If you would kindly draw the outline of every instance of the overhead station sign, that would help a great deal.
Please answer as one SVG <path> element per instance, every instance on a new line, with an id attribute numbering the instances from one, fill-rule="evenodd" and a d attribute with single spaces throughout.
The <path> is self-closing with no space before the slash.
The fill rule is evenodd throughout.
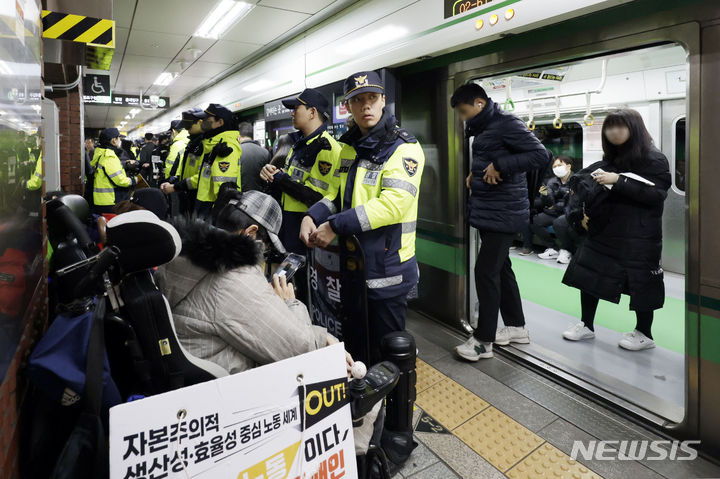
<path id="1" fill-rule="evenodd" d="M 119 93 L 110 93 L 107 95 L 102 95 L 94 94 L 92 89 L 85 87 L 83 94 L 83 103 L 88 104 L 96 104 L 112 106 L 129 107 L 141 107 L 140 95 L 136 95 Z M 164 97 L 142 96 L 142 107 L 158 109 L 168 109 L 170 105 L 169 97 Z"/>

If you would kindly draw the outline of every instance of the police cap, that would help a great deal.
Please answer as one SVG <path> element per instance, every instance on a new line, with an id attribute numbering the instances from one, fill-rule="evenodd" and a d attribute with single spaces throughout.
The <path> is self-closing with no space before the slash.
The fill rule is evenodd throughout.
<path id="1" fill-rule="evenodd" d="M 364 71 L 353 74 L 346 79 L 343 86 L 345 100 L 349 99 L 359 94 L 369 92 L 384 94 L 384 87 L 380 76 L 374 71 Z"/>
<path id="2" fill-rule="evenodd" d="M 219 104 L 215 103 L 211 103 L 205 110 L 205 114 L 218 118 L 223 119 L 224 123 L 226 127 L 234 124 L 233 114 L 230 110 Z"/>
<path id="3" fill-rule="evenodd" d="M 298 106 L 303 105 L 309 108 L 312 107 L 316 108 L 320 113 L 328 117 L 329 113 L 329 103 L 324 95 L 321 94 L 318 90 L 311 88 L 307 88 L 295 97 L 293 97 L 282 100 L 282 104 L 287 108 L 292 110 Z"/>

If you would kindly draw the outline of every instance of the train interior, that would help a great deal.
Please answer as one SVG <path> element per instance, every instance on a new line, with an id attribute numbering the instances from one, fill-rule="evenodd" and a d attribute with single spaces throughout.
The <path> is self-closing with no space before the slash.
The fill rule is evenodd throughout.
<path id="1" fill-rule="evenodd" d="M 637 409 L 671 422 L 681 421 L 684 415 L 685 355 L 684 302 L 685 284 L 685 198 L 684 194 L 685 150 L 685 85 L 687 73 L 687 54 L 681 46 L 671 44 L 477 79 L 494 100 L 529 122 L 535 122 L 534 133 L 555 156 L 567 156 L 572 159 L 574 172 L 602 159 L 601 132 L 603 118 L 609 110 L 622 107 L 634 108 L 641 113 L 657 147 L 667 156 L 674 178 L 665 206 L 662 267 L 665 271 L 666 298 L 664 307 L 656 312 L 653 329 L 657 347 L 643 352 L 632 352 L 617 347 L 623 333 L 634 329 L 634 313 L 628 309 L 628 300 L 625 296 L 618 305 L 602 301 L 597 317 L 597 331 L 595 340 L 575 342 L 565 340 L 560 334 L 580 318 L 579 292 L 560 283 L 566 266 L 555 261 L 540 259 L 537 254 L 543 250 L 534 237 L 536 254 L 519 256 L 519 247 L 511 251 L 513 265 L 523 299 L 526 318 L 532 341 L 527 345 L 514 344 L 506 349 L 513 355 L 555 370 L 571 381 L 578 381 L 597 394 L 618 400 L 631 409 Z M 473 275 L 469 275 L 470 321 L 474 326 L 477 302 Z M 473 270 L 479 237 L 476 231 L 470 231 L 469 271 Z"/>

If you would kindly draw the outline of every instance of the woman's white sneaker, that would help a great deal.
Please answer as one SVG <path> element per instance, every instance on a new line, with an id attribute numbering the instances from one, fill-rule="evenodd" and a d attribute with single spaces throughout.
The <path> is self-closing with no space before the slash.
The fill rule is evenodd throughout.
<path id="1" fill-rule="evenodd" d="M 593 339 L 595 337 L 595 333 L 586 326 L 583 322 L 579 322 L 563 333 L 563 337 L 568 340 L 577 341 L 589 339 Z"/>
<path id="2" fill-rule="evenodd" d="M 558 257 L 559 253 L 558 251 L 552 248 L 548 248 L 542 253 L 538 254 L 539 259 L 548 260 L 554 259 Z"/>
<path id="3" fill-rule="evenodd" d="M 526 344 L 530 343 L 529 331 L 526 326 L 519 327 L 507 326 L 497 330 L 494 343 L 500 345 L 504 346 L 510 343 L 515 343 Z"/>
<path id="4" fill-rule="evenodd" d="M 477 361 L 480 359 L 489 358 L 493 358 L 492 343 L 484 343 L 479 341 L 472 336 L 462 345 L 456 346 L 455 350 L 458 355 L 463 358 L 470 361 Z"/>
<path id="5" fill-rule="evenodd" d="M 631 332 L 623 334 L 623 338 L 619 342 L 619 346 L 628 350 L 636 351 L 654 348 L 656 346 L 653 340 L 648 337 L 638 330 L 635 330 Z"/>
<path id="6" fill-rule="evenodd" d="M 568 250 L 562 249 L 559 252 L 557 259 L 557 262 L 561 264 L 569 264 L 571 260 L 572 256 L 572 255 Z"/>

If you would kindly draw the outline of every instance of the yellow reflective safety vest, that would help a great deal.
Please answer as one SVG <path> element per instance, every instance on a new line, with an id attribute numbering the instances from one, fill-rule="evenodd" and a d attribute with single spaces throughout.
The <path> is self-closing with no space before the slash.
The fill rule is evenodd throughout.
<path id="1" fill-rule="evenodd" d="M 98 206 L 112 206 L 116 204 L 116 190 L 129 188 L 136 185 L 136 178 L 127 176 L 117 155 L 112 148 L 96 147 L 94 153 L 91 165 L 94 169 L 93 200 L 94 204 Z"/>
<path id="2" fill-rule="evenodd" d="M 178 172 L 182 171 L 182 162 L 184 155 L 185 149 L 189 141 L 189 134 L 186 129 L 182 129 L 175 137 L 170 145 L 164 168 L 164 177 L 168 178 L 171 176 L 177 176 Z"/>
<path id="3" fill-rule="evenodd" d="M 326 125 L 323 125 L 305 138 L 301 132 L 290 133 L 295 146 L 289 151 L 286 163 L 286 171 L 282 170 L 275 174 L 271 187 L 282 190 L 281 203 L 283 211 L 283 219 L 279 237 L 287 250 L 294 253 L 306 254 L 307 250 L 299 238 L 300 225 L 308 207 L 321 198 L 331 201 L 337 197 L 340 179 L 338 169 L 341 146 L 326 130 Z"/>
<path id="4" fill-rule="evenodd" d="M 362 138 L 358 128 L 353 128 L 340 139 L 344 144 L 340 154 L 340 188 L 338 196 L 334 201 L 321 200 L 307 211 L 317 225 L 329 220 L 332 229 L 340 236 L 356 235 L 364 249 L 368 298 L 375 300 L 405 295 L 418 283 L 418 272 L 415 254 L 415 244 L 419 190 L 425 159 L 423 151 L 417 140 L 408 132 L 396 126 L 394 117 L 386 114 L 381 121 L 369 134 Z"/>
<path id="5" fill-rule="evenodd" d="M 227 130 L 203 140 L 203 157 L 199 172 L 186 180 L 186 189 L 197 189 L 197 201 L 214 202 L 217 198 L 220 187 L 223 183 L 230 182 L 236 183 L 239 191 L 241 187 L 241 168 L 240 159 L 242 150 L 238 138 L 240 133 L 236 130 Z"/>
<path id="6" fill-rule="evenodd" d="M 319 193 L 325 198 L 332 201 L 337 195 L 340 179 L 336 173 L 340 165 L 339 158 L 341 146 L 326 130 L 324 124 L 319 131 L 312 134 L 303 142 L 299 144 L 296 142 L 293 148 L 289 151 L 286 164 L 287 173 L 291 180 Z M 281 202 L 284 211 L 304 213 L 308 210 L 308 205 L 284 191 Z M 302 140 L 298 134 L 297 141 Z"/>
<path id="7" fill-rule="evenodd" d="M 198 155 L 191 153 L 193 144 L 199 142 L 202 146 L 202 134 L 189 136 L 189 140 L 185 147 L 185 151 L 183 156 L 182 163 L 178 169 L 180 179 L 184 181 L 197 175 L 200 169 L 203 157 L 202 152 Z"/>
<path id="8" fill-rule="evenodd" d="M 28 190 L 33 191 L 38 190 L 42 187 L 43 175 L 43 167 L 42 154 L 40 154 L 37 159 L 34 171 L 29 179 L 26 184 Z"/>

